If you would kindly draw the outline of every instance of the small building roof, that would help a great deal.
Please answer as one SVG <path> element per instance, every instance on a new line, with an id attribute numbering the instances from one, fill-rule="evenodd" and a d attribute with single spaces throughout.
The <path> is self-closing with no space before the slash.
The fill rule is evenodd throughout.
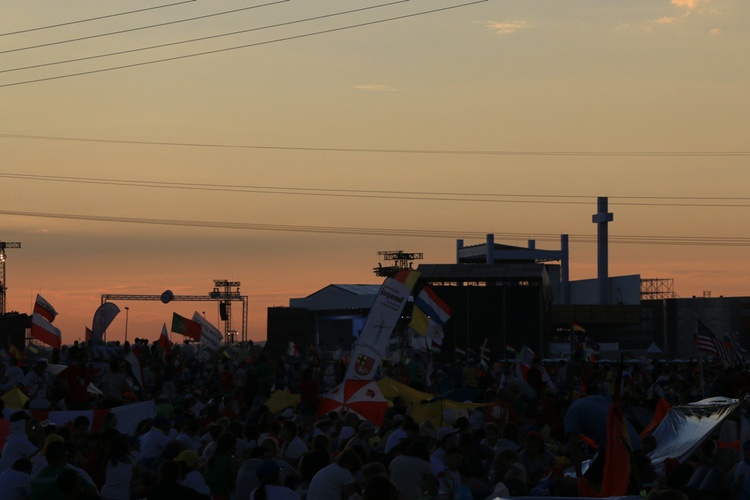
<path id="1" fill-rule="evenodd" d="M 350 284 L 331 284 L 321 289 L 306 297 L 302 298 L 290 299 L 290 307 L 294 307 L 312 310 L 347 309 L 370 309 L 380 288 L 380 285 Z"/>

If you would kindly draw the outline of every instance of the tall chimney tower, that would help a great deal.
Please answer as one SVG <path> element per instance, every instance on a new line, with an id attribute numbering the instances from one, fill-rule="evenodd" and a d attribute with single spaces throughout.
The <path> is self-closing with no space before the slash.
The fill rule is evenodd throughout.
<path id="1" fill-rule="evenodd" d="M 608 197 L 597 197 L 597 206 L 598 212 L 592 216 L 592 222 L 597 224 L 598 232 L 597 238 L 598 256 L 598 277 L 599 305 L 605 305 L 609 304 L 608 267 L 608 223 L 613 221 L 613 214 L 608 212 Z"/>

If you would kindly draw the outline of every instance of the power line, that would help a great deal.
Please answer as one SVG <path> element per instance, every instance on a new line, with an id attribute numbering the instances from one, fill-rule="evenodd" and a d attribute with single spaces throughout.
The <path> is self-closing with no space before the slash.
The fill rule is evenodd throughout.
<path id="1" fill-rule="evenodd" d="M 750 151 L 739 150 L 735 151 L 554 151 L 510 150 L 482 150 L 462 149 L 452 150 L 428 149 L 351 148 L 335 147 L 307 147 L 283 145 L 278 146 L 264 145 L 212 143 L 200 143 L 130 140 L 107 139 L 19 134 L 0 134 L 0 138 L 15 139 L 114 144 L 226 149 L 276 150 L 281 151 L 361 153 L 387 154 L 452 155 L 480 156 L 561 157 L 743 157 L 750 156 Z"/>
<path id="2" fill-rule="evenodd" d="M 59 219 L 96 222 L 127 223 L 132 224 L 243 230 L 291 232 L 372 236 L 433 238 L 468 238 L 485 239 L 486 232 L 407 229 L 390 228 L 321 226 L 276 224 L 242 223 L 169 219 L 158 219 L 75 214 L 50 213 L 0 210 L 0 215 Z M 610 243 L 651 245 L 746 247 L 750 246 L 750 237 L 706 237 L 630 235 L 619 236 L 610 234 Z M 526 239 L 533 238 L 540 241 L 559 241 L 560 236 L 548 233 L 533 235 L 526 233 L 495 233 L 498 237 L 510 239 Z M 596 235 L 583 235 L 569 235 L 570 241 L 582 243 L 597 243 Z"/>
<path id="3" fill-rule="evenodd" d="M 168 4 L 145 8 L 128 11 L 72 21 L 49 25 L 30 28 L 4 33 L 0 33 L 0 37 L 32 32 L 78 24 L 127 15 L 160 9 L 194 2 L 197 0 L 185 0 Z"/>
<path id="4" fill-rule="evenodd" d="M 5 50 L 0 52 L 0 54 L 4 54 L 53 46 L 105 37 L 110 36 L 166 26 L 230 14 L 260 8 L 290 1 L 291 0 L 276 0 L 276 1 L 264 4 L 256 5 L 240 8 L 183 19 L 170 21 L 149 25 L 141 26 L 103 33 L 62 40 L 35 45 Z"/>
<path id="5" fill-rule="evenodd" d="M 393 2 L 327 14 L 253 28 L 231 32 L 172 42 L 125 50 L 95 55 L 18 67 L 0 70 L 0 73 L 5 73 L 39 68 L 70 63 L 128 54 L 144 51 L 209 40 L 224 37 L 281 27 L 355 13 L 389 6 L 410 1 L 411 0 L 398 0 Z M 279 2 L 273 2 L 262 6 L 272 5 Z"/>
<path id="6" fill-rule="evenodd" d="M 10 83 L 1 84 L 0 88 L 16 86 L 100 73 L 161 63 L 220 53 L 253 47 L 294 40 L 369 26 L 440 12 L 456 9 L 487 2 L 489 0 L 475 0 L 466 3 L 387 18 L 334 28 L 253 43 L 201 52 L 123 65 L 65 74 Z"/>
<path id="7" fill-rule="evenodd" d="M 522 204 L 591 205 L 595 196 L 582 195 L 480 193 L 427 191 L 404 191 L 361 189 L 344 189 L 297 187 L 293 186 L 262 186 L 154 181 L 49 175 L 41 175 L 0 172 L 0 178 L 40 181 L 119 186 L 222 192 L 333 197 L 378 199 L 392 199 L 426 201 L 511 203 Z M 670 202 L 657 203 L 640 201 L 623 202 L 611 201 L 612 205 L 623 206 L 674 207 L 731 208 L 750 208 L 750 204 L 732 203 L 719 203 L 715 201 L 750 201 L 750 197 L 700 197 L 678 196 L 659 197 L 639 196 L 609 196 L 610 200 L 670 200 Z"/>

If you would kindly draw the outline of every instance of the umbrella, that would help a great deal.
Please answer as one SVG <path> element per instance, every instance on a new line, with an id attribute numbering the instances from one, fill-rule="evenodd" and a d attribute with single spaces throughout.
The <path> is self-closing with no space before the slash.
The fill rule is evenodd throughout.
<path id="1" fill-rule="evenodd" d="M 24 406 L 29 397 L 26 395 L 16 386 L 11 389 L 1 397 L 5 404 L 6 408 L 18 410 L 23 409 Z"/>
<path id="2" fill-rule="evenodd" d="M 376 382 L 372 380 L 361 380 L 347 379 L 322 396 L 318 408 L 318 414 L 323 415 L 333 411 L 339 412 L 350 411 L 355 413 L 363 419 L 371 421 L 379 427 L 382 423 L 387 406 L 387 402 Z"/>

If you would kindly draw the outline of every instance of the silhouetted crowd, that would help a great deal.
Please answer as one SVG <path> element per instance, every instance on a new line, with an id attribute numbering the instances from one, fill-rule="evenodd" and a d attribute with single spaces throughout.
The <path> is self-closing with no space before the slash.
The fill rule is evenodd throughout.
<path id="1" fill-rule="evenodd" d="M 158 343 L 139 340 L 94 347 L 79 342 L 47 357 L 41 353 L 21 361 L 3 354 L 0 432 L 0 499 L 88 499 L 127 500 L 144 498 L 156 500 L 206 498 L 217 500 L 484 499 L 524 496 L 582 496 L 580 476 L 596 491 L 604 479 L 604 454 L 607 444 L 607 413 L 616 394 L 626 420 L 631 474 L 627 481 L 627 494 L 658 500 L 718 498 L 750 499 L 750 452 L 744 406 L 727 418 L 685 461 L 668 459 L 658 474 L 647 456 L 659 445 L 651 434 L 641 434 L 651 421 L 658 404 L 682 405 L 716 395 L 740 399 L 750 391 L 750 374 L 743 368 L 723 369 L 709 361 L 665 362 L 642 359 L 623 363 L 586 360 L 579 352 L 568 360 L 536 360 L 520 369 L 517 361 L 432 363 L 426 353 L 415 353 L 404 363 L 383 362 L 377 378 L 390 378 L 415 392 L 394 397 L 379 425 L 352 411 L 320 413 L 318 404 L 324 392 L 342 382 L 347 360 L 285 357 L 273 359 L 250 344 L 236 344 L 217 353 L 204 351 L 191 344 L 173 345 L 168 353 Z M 476 403 L 461 409 L 444 408 L 435 419 L 416 417 L 416 390 L 455 401 Z M 138 422 L 129 422 L 136 431 L 123 433 L 116 409 L 142 401 L 153 401 L 153 415 Z M 42 417 L 48 411 L 70 412 L 71 422 L 56 426 Z M 281 408 L 267 404 L 278 391 L 297 396 Z M 24 398 L 23 408 L 11 408 L 7 401 L 18 390 Z"/>

